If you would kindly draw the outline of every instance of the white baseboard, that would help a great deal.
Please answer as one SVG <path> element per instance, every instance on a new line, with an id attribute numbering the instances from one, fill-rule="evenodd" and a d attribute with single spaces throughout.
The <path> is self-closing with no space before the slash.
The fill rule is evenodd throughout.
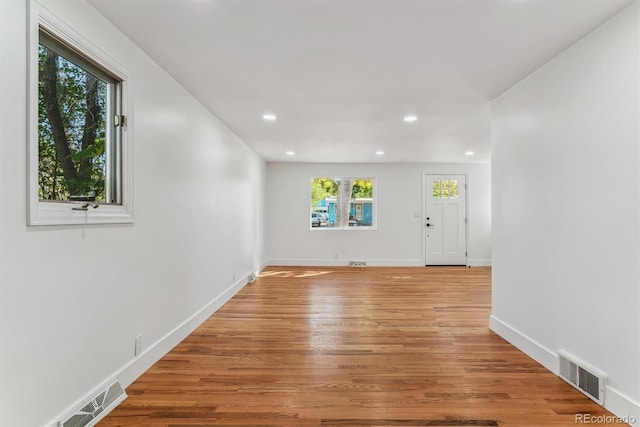
<path id="1" fill-rule="evenodd" d="M 268 260 L 268 265 L 273 266 L 294 266 L 325 267 L 348 266 L 350 260 L 357 261 L 363 261 L 367 263 L 367 266 L 409 267 L 418 266 L 424 266 L 424 260 L 414 259 L 392 259 L 388 260 L 382 259 L 364 259 L 355 257 L 351 259 L 272 259 Z"/>
<path id="2" fill-rule="evenodd" d="M 247 274 L 211 301 L 201 309 L 153 344 L 137 357 L 128 363 L 117 375 L 120 379 L 123 385 L 127 388 L 133 382 L 156 362 L 190 334 L 199 326 L 228 301 L 247 284 L 248 280 L 248 274 Z"/>
<path id="3" fill-rule="evenodd" d="M 557 353 L 553 352 L 534 340 L 492 315 L 489 320 L 489 326 L 491 330 L 500 336 L 552 372 L 557 375 L 558 373 L 559 362 Z"/>
<path id="4" fill-rule="evenodd" d="M 304 266 L 325 267 L 348 266 L 351 259 L 270 259 L 264 265 L 277 266 Z M 361 259 L 354 256 L 353 261 L 365 261 L 368 266 L 399 267 L 409 267 L 424 266 L 424 260 L 418 259 Z M 491 259 L 470 259 L 467 266 L 472 267 L 492 266 Z"/>
<path id="5" fill-rule="evenodd" d="M 129 386 L 155 363 L 189 335 L 199 326 L 228 301 L 248 283 L 248 278 L 249 274 L 247 274 L 207 304 L 201 309 L 151 345 L 138 356 L 130 361 L 117 371 L 105 379 L 110 379 L 117 377 L 125 388 Z M 47 425 L 51 427 L 57 427 L 59 420 L 82 403 L 88 401 L 90 397 L 95 394 L 95 389 L 92 392 L 77 400 L 74 404 L 69 406 Z"/>
<path id="6" fill-rule="evenodd" d="M 492 260 L 490 259 L 469 259 L 468 262 L 468 266 L 471 267 L 491 267 L 492 265 Z"/>
<path id="7" fill-rule="evenodd" d="M 259 273 L 263 270 L 269 265 L 268 260 L 265 259 L 258 263 L 258 271 L 254 273 L 260 274 Z"/>
<path id="8" fill-rule="evenodd" d="M 489 321 L 490 325 L 490 329 L 520 350 L 541 364 L 547 369 L 558 376 L 559 364 L 559 359 L 557 353 L 553 352 L 542 345 L 506 323 L 491 315 Z M 640 403 L 634 401 L 611 387 L 606 386 L 604 407 L 622 419 L 630 422 L 630 425 L 640 427 Z M 590 414 L 594 416 L 603 414 Z"/>
<path id="9" fill-rule="evenodd" d="M 606 386 L 604 407 L 619 417 L 630 425 L 636 427 L 640 427 L 640 403 L 633 400 L 614 389 L 608 386 Z M 592 414 L 596 416 L 601 414 Z"/>

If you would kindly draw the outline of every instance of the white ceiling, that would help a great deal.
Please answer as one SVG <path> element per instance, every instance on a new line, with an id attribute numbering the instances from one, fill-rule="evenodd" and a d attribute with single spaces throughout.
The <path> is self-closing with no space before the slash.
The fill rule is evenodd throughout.
<path id="1" fill-rule="evenodd" d="M 490 158 L 490 101 L 630 3 L 632 0 L 88 0 L 263 158 L 269 161 L 337 162 L 488 162 Z M 276 113 L 278 119 L 272 123 L 261 119 L 264 112 Z M 403 116 L 410 113 L 419 116 L 415 123 L 404 123 Z M 468 149 L 476 152 L 472 157 L 463 155 Z M 375 150 L 384 150 L 385 156 L 376 156 Z M 294 156 L 285 155 L 286 150 L 296 151 Z"/>

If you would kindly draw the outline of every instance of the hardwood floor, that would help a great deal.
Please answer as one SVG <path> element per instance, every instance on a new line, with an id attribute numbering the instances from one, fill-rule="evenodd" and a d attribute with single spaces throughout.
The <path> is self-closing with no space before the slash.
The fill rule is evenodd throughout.
<path id="1" fill-rule="evenodd" d="M 130 397 L 101 422 L 100 426 L 197 426 L 220 425 L 287 426 L 575 426 L 575 413 L 587 413 L 593 416 L 610 414 L 489 330 L 490 298 L 490 268 L 307 268 L 281 267 L 266 269 L 255 283 L 246 286 L 230 301 L 126 390 Z"/>

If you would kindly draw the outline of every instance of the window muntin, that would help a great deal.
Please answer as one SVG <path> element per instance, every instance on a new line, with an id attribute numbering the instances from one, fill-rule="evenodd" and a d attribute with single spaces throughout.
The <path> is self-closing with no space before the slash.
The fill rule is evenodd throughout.
<path id="1" fill-rule="evenodd" d="M 352 178 L 318 177 L 311 180 L 311 211 L 310 220 L 312 229 L 320 229 L 324 228 L 334 229 L 375 228 L 375 180 L 371 178 Z"/>
<path id="2" fill-rule="evenodd" d="M 121 127 L 116 125 L 115 117 L 121 117 L 120 99 L 121 83 L 118 79 L 92 64 L 80 55 L 59 42 L 44 31 L 40 30 L 38 52 L 38 200 L 57 201 L 86 201 L 117 204 L 121 202 L 118 174 L 119 166 L 118 146 L 121 140 Z"/>

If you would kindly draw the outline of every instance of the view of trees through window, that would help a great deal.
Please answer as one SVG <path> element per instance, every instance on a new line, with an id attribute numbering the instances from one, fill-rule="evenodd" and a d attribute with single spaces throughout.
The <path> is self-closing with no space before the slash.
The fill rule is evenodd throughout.
<path id="1" fill-rule="evenodd" d="M 94 75 L 46 45 L 41 43 L 38 50 L 39 68 L 38 95 L 38 195 L 41 200 L 85 200 L 106 202 L 107 152 L 107 141 L 108 83 Z"/>
<path id="2" fill-rule="evenodd" d="M 326 178 L 313 178 L 311 182 L 311 227 L 330 228 L 363 227 L 372 227 L 374 223 L 374 180 L 370 178 Z"/>

